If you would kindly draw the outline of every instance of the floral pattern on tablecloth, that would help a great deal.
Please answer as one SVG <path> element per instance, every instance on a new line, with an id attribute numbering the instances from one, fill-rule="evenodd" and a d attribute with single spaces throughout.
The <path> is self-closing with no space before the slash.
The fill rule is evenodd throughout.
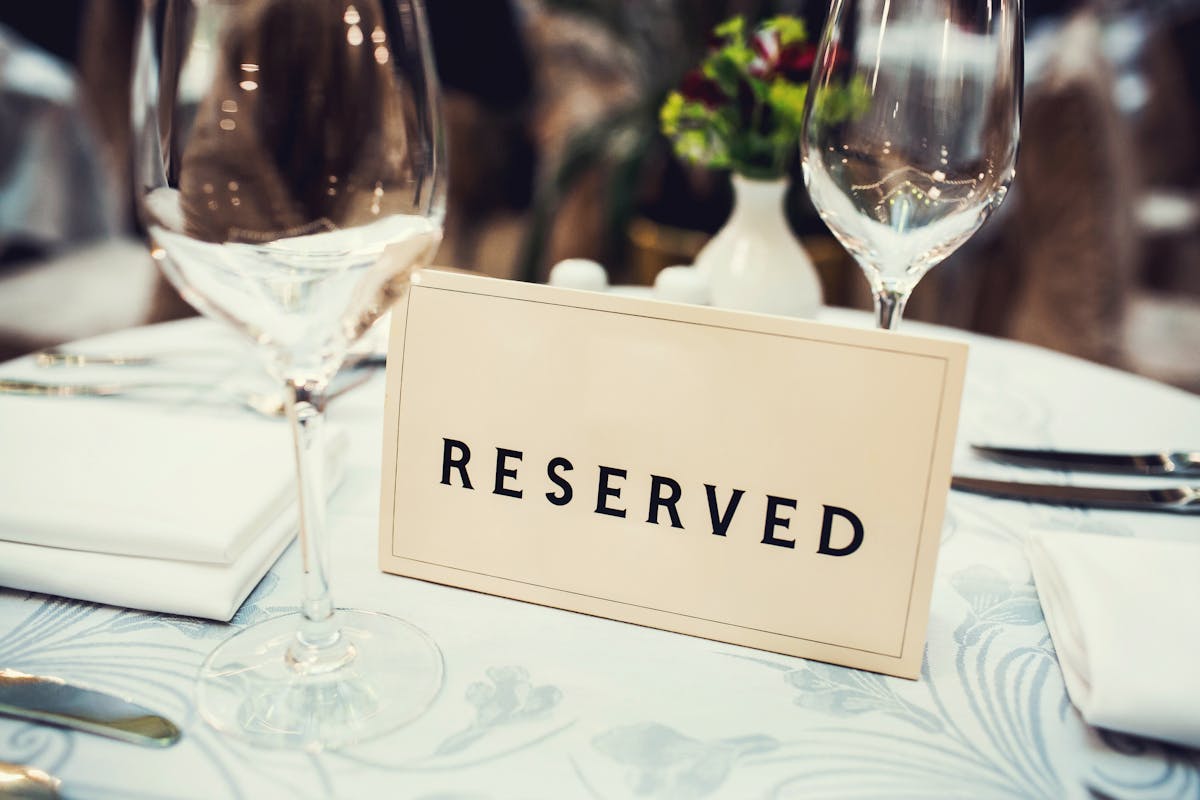
<path id="1" fill-rule="evenodd" d="M 1052 528 L 1121 535 L 1186 535 L 1186 520 L 1028 505 L 952 493 L 944 524 L 921 679 L 909 681 L 617 623 L 381 574 L 374 568 L 380 380 L 339 402 L 332 416 L 353 432 L 346 482 L 330 506 L 335 596 L 344 603 L 398 614 L 427 630 L 444 650 L 447 681 L 428 713 L 403 730 L 342 752 L 314 754 L 255 750 L 214 731 L 198 718 L 191 684 L 206 654 L 234 629 L 295 608 L 299 567 L 295 549 L 287 551 L 228 625 L 0 589 L 0 667 L 61 676 L 132 697 L 181 724 L 185 736 L 174 748 L 154 750 L 0 717 L 0 760 L 35 764 L 62 777 L 69 797 L 107 800 L 396 797 L 418 800 L 617 800 L 880 798 L 1093 798 L 1200 799 L 1200 752 L 1088 728 L 1070 705 L 1022 549 L 1030 528 Z M 1200 404 L 1160 387 L 1029 348 L 974 339 L 959 440 L 1074 441 L 1082 431 L 1104 430 L 1110 415 L 1080 398 L 1102 398 L 1107 407 L 1157 409 L 1138 418 L 1149 431 L 1200 421 Z"/>

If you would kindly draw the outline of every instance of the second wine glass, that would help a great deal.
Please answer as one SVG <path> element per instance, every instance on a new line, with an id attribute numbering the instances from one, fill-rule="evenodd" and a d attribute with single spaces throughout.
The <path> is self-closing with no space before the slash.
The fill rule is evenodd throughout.
<path id="1" fill-rule="evenodd" d="M 812 201 L 831 231 L 862 267 L 871 286 L 879 328 L 895 329 L 911 292 L 923 275 L 968 240 L 1002 202 L 1014 177 L 1019 134 L 1023 73 L 1023 22 L 1021 0 L 833 0 L 816 56 L 801 140 L 803 173 Z"/>

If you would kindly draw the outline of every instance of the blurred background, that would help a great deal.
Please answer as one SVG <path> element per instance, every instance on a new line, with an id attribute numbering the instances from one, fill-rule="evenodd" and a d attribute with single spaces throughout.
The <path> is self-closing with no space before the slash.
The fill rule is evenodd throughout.
<path id="1" fill-rule="evenodd" d="M 1018 176 L 1004 206 L 964 248 L 922 280 L 905 316 L 1037 344 L 1200 391 L 1200 0 L 1026 0 L 1025 105 Z M 682 166 L 658 131 L 657 112 L 666 93 L 699 59 L 712 26 L 735 12 L 754 20 L 775 12 L 802 15 L 817 38 L 829 0 L 427 0 L 442 85 L 450 151 L 450 188 L 446 239 L 436 261 L 501 277 L 543 281 L 557 260 L 590 257 L 607 266 L 611 283 L 650 284 L 662 266 L 687 263 L 726 219 L 733 201 L 727 174 Z M 0 360 L 76 338 L 193 313 L 159 276 L 144 248 L 129 187 L 129 72 L 138 0 L 41 0 L 0 5 Z M 797 170 L 787 205 L 792 227 L 819 266 L 827 304 L 869 308 L 866 282 L 808 204 Z"/>

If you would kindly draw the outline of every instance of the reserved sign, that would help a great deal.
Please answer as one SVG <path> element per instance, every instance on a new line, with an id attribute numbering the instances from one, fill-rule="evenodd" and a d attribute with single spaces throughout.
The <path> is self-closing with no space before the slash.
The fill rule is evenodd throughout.
<path id="1" fill-rule="evenodd" d="M 394 313 L 389 354 L 379 563 L 384 571 L 643 625 L 911 678 L 919 674 L 966 361 L 965 344 L 426 270 Z"/>

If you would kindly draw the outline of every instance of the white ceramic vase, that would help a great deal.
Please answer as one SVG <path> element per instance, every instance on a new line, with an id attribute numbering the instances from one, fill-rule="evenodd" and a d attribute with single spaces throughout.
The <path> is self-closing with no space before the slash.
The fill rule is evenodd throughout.
<path id="1" fill-rule="evenodd" d="M 708 278 L 712 306 L 807 318 L 815 317 L 823 299 L 820 281 L 813 263 L 790 229 L 783 205 L 789 182 L 784 178 L 773 180 L 753 180 L 735 174 L 732 178 L 735 196 L 733 212 L 725 225 L 697 256 L 694 266 Z"/>

